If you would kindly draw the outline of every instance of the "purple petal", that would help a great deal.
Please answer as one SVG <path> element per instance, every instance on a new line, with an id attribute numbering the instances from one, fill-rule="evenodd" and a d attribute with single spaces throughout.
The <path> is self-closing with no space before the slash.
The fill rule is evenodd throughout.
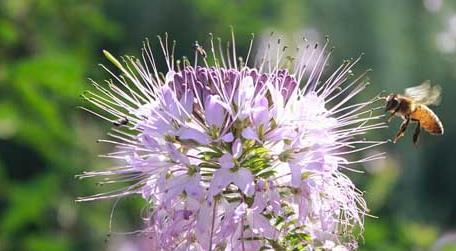
<path id="1" fill-rule="evenodd" d="M 279 193 L 274 189 L 269 192 L 269 203 L 272 207 L 272 211 L 277 214 L 282 210 L 281 205 L 281 201 Z"/>
<path id="2" fill-rule="evenodd" d="M 233 156 L 231 154 L 227 153 L 225 153 L 219 160 L 219 162 L 222 168 L 227 169 L 233 168 L 234 166 L 233 160 Z"/>
<path id="3" fill-rule="evenodd" d="M 181 96 L 180 102 L 183 107 L 185 110 L 187 114 L 191 115 L 193 111 L 193 108 L 194 96 L 192 91 L 188 89 L 182 97 Z"/>
<path id="4" fill-rule="evenodd" d="M 270 119 L 269 114 L 268 101 L 266 97 L 256 98 L 254 105 L 254 109 L 252 109 L 252 123 L 257 126 L 268 123 Z"/>
<path id="5" fill-rule="evenodd" d="M 221 138 L 224 142 L 228 142 L 228 143 L 233 141 L 234 139 L 234 135 L 230 132 L 226 134 L 221 137 Z"/>
<path id="6" fill-rule="evenodd" d="M 149 135 L 144 133 L 140 135 L 140 138 L 145 147 L 149 149 L 157 149 L 159 146 L 159 144 L 154 138 Z"/>
<path id="7" fill-rule="evenodd" d="M 227 169 L 219 169 L 213 174 L 213 178 L 210 185 L 209 189 L 209 193 L 210 197 L 212 197 L 218 194 L 226 187 L 232 182 L 233 176 L 232 178 L 232 173 Z"/>
<path id="8" fill-rule="evenodd" d="M 201 176 L 200 174 L 196 174 L 189 178 L 189 179 L 186 185 L 185 186 L 185 190 L 188 195 L 189 196 L 198 200 L 198 199 L 202 198 L 203 193 L 203 189 L 200 184 Z"/>
<path id="9" fill-rule="evenodd" d="M 197 222 L 196 226 L 198 231 L 197 230 L 197 235 L 201 235 L 198 237 L 202 238 L 206 238 L 208 237 L 206 233 L 209 231 L 211 225 L 211 221 L 212 217 L 211 216 L 212 212 L 212 208 L 205 203 L 201 208 L 199 211 L 197 218 Z"/>
<path id="10" fill-rule="evenodd" d="M 262 212 L 267 205 L 267 202 L 264 196 L 264 193 L 262 192 L 256 192 L 254 198 L 254 202 L 252 206 L 251 207 L 254 211 L 255 212 Z"/>
<path id="11" fill-rule="evenodd" d="M 251 226 L 254 233 L 264 237 L 272 239 L 273 238 L 278 234 L 278 231 L 272 226 L 271 225 L 268 219 L 264 216 L 258 213 L 253 213 L 252 217 L 248 217 L 249 225 Z"/>
<path id="12" fill-rule="evenodd" d="M 168 112 L 175 117 L 179 117 L 179 115 L 178 108 L 176 104 L 177 100 L 173 91 L 167 86 L 163 86 L 162 88 L 163 102 L 164 102 L 163 106 L 166 107 Z"/>
<path id="13" fill-rule="evenodd" d="M 157 117 L 155 121 L 153 122 L 153 126 L 156 132 L 162 135 L 169 134 L 169 135 L 173 135 L 175 132 L 174 133 L 174 128 L 172 127 L 170 122 L 166 120 L 161 117 Z M 168 117 L 170 116 L 165 116 Z"/>
<path id="14" fill-rule="evenodd" d="M 254 129 L 250 127 L 245 128 L 242 132 L 242 136 L 247 139 L 256 140 L 258 141 L 259 140 L 257 135 Z"/>
<path id="15" fill-rule="evenodd" d="M 193 140 L 199 143 L 199 144 L 206 145 L 210 143 L 210 137 L 206 134 L 197 130 L 198 129 L 190 128 L 181 128 L 178 134 L 181 140 Z"/>
<path id="16" fill-rule="evenodd" d="M 234 213 L 233 217 L 237 222 L 241 220 L 243 218 L 247 211 L 247 205 L 245 203 L 241 203 L 234 211 Z"/>
<path id="17" fill-rule="evenodd" d="M 165 203 L 168 202 L 173 199 L 184 191 L 185 184 L 188 180 L 188 176 L 186 175 L 180 175 L 182 176 L 178 176 L 170 178 L 166 183 L 166 187 L 164 199 Z"/>
<path id="18" fill-rule="evenodd" d="M 292 178 L 291 182 L 293 187 L 298 187 L 300 186 L 302 182 L 301 177 L 301 168 L 299 165 L 293 164 L 291 164 L 289 165 L 290 169 Z"/>
<path id="19" fill-rule="evenodd" d="M 206 99 L 205 106 L 205 114 L 206 120 L 209 126 L 214 126 L 218 128 L 221 128 L 224 121 L 225 116 L 225 112 L 223 107 L 220 104 L 220 100 L 218 96 L 213 95 L 209 95 Z"/>
<path id="20" fill-rule="evenodd" d="M 166 146 L 166 148 L 172 161 L 186 165 L 189 165 L 190 163 L 190 162 L 187 156 L 183 154 L 179 151 L 177 149 L 174 145 L 175 144 L 167 143 Z"/>
<path id="21" fill-rule="evenodd" d="M 254 181 L 254 177 L 252 174 L 249 170 L 245 168 L 240 168 L 235 174 L 235 178 L 233 179 L 233 183 L 240 188 L 242 192 L 248 196 L 252 196 L 255 190 L 254 184 L 253 179 Z"/>
<path id="22" fill-rule="evenodd" d="M 278 128 L 267 134 L 266 139 L 272 141 L 278 141 L 286 139 L 288 139 L 292 140 L 296 138 L 297 134 L 297 133 L 293 128 L 285 127 L 280 127 L 282 128 Z"/>
<path id="23" fill-rule="evenodd" d="M 305 218 L 309 213 L 311 209 L 310 206 L 308 199 L 309 198 L 307 198 L 301 194 L 297 194 L 297 198 L 299 213 L 299 218 Z"/>
<path id="24" fill-rule="evenodd" d="M 236 139 L 233 144 L 232 147 L 232 152 L 234 157 L 237 158 L 240 156 L 241 156 L 242 152 L 242 144 L 240 139 Z"/>
<path id="25" fill-rule="evenodd" d="M 194 213 L 190 210 L 184 209 L 182 210 L 177 210 L 174 216 L 175 219 L 185 220 L 189 220 L 191 215 Z"/>

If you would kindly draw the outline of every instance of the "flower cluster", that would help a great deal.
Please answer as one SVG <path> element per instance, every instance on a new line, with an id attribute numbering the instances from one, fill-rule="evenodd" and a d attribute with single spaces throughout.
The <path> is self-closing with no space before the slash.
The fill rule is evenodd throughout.
<path id="1" fill-rule="evenodd" d="M 372 112 L 371 105 L 376 99 L 354 104 L 347 102 L 366 87 L 365 73 L 356 78 L 350 71 L 359 59 L 346 61 L 325 80 L 321 79 L 330 54 L 326 42 L 322 48 L 310 44 L 301 49 L 296 58 L 286 57 L 280 43 L 268 47 L 263 57 L 254 64 L 249 61 L 250 50 L 245 60 L 237 57 L 234 38 L 226 53 L 211 41 L 208 52 L 195 43 L 195 59 L 192 64 L 188 59 L 174 60 L 174 45 L 170 46 L 167 37 L 159 39 L 167 67 L 166 73 L 160 73 L 149 43 L 145 42 L 142 58 L 124 57 L 123 64 L 106 51 L 105 56 L 120 70 L 118 74 L 106 69 L 114 77 L 104 85 L 93 82 L 96 91 L 84 93 L 84 97 L 95 106 L 88 111 L 113 123 L 111 139 L 102 141 L 116 144 L 116 151 L 106 156 L 123 163 L 121 167 L 84 173 L 81 177 L 103 177 L 105 182 L 130 182 L 127 188 L 80 199 L 91 200 L 140 194 L 150 205 L 142 230 L 151 240 L 151 250 L 289 250 L 313 250 L 317 248 L 347 250 L 357 248 L 353 232 L 362 229 L 367 208 L 361 193 L 341 170 L 350 168 L 350 164 L 381 158 L 380 154 L 357 160 L 349 160 L 348 156 L 383 143 L 357 138 L 367 132 L 384 126 Z"/>

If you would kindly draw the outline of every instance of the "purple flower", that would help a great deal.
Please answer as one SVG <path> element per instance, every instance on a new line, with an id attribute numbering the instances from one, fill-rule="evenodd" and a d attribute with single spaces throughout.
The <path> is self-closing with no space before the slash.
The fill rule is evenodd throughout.
<path id="1" fill-rule="evenodd" d="M 236 161 L 240 156 L 242 149 L 241 141 L 238 138 L 232 145 L 232 149 L 233 155 L 230 153 L 226 153 L 221 156 L 218 161 L 220 168 L 214 172 L 213 176 L 208 192 L 209 196 L 215 196 L 222 192 L 228 185 L 233 184 L 246 196 L 252 196 L 254 192 L 254 177 L 251 172 L 248 168 L 236 166 Z"/>
<path id="2" fill-rule="evenodd" d="M 158 70 L 149 43 L 145 44 L 141 61 L 127 56 L 123 65 L 106 51 L 105 56 L 121 71 L 119 75 L 111 73 L 114 80 L 106 86 L 93 82 L 96 90 L 83 96 L 98 109 L 90 112 L 117 125 L 109 135 L 113 138 L 104 142 L 114 143 L 117 149 L 109 156 L 123 165 L 111 170 L 87 172 L 80 177 L 103 177 L 105 182 L 124 181 L 131 182 L 125 189 L 79 199 L 84 201 L 140 194 L 151 206 L 145 219 L 146 227 L 142 230 L 156 250 L 231 250 L 288 249 L 297 243 L 305 250 L 328 249 L 348 250 L 357 245 L 352 230 L 358 226 L 362 229 L 367 207 L 361 193 L 342 171 L 352 164 L 382 158 L 381 154 L 358 160 L 353 160 L 351 154 L 385 143 L 357 138 L 371 130 L 383 128 L 383 123 L 375 121 L 381 117 L 372 115 L 372 105 L 377 98 L 356 104 L 346 104 L 350 99 L 362 91 L 367 84 L 363 79 L 364 74 L 356 78 L 351 75 L 352 68 L 359 59 L 347 61 L 326 79 L 323 71 L 329 56 L 325 43 L 322 49 L 317 46 L 305 46 L 289 69 L 281 68 L 287 61 L 283 54 L 266 52 L 260 61 L 254 64 L 249 57 L 239 62 L 234 48 L 226 55 L 217 54 L 219 48 L 209 48 L 207 57 L 201 53 L 202 47 L 195 51 L 195 61 L 192 65 L 187 59 L 177 60 L 166 43 L 160 40 L 167 67 L 163 74 Z"/>
<path id="3" fill-rule="evenodd" d="M 209 126 L 213 126 L 217 128 L 221 128 L 223 124 L 225 116 L 224 107 L 223 109 L 222 102 L 219 96 L 214 95 L 210 95 L 206 97 L 205 108 L 205 114 L 206 120 Z"/>

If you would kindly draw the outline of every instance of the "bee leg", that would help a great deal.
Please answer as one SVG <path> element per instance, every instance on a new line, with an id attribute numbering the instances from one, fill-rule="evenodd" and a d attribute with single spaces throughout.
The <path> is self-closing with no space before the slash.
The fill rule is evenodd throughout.
<path id="1" fill-rule="evenodd" d="M 417 122 L 417 125 L 414 132 L 413 137 L 413 142 L 415 146 L 417 146 L 418 138 L 419 140 L 419 135 L 421 131 L 421 127 L 420 122 Z"/>
<path id="2" fill-rule="evenodd" d="M 395 136 L 394 141 L 393 139 L 393 143 L 396 143 L 399 138 L 403 136 L 405 131 L 407 128 L 410 121 L 410 118 L 408 117 L 406 118 L 405 118 L 401 125 L 400 129 L 399 130 Z"/>
<path id="3" fill-rule="evenodd" d="M 387 118 L 387 122 L 389 123 L 392 119 L 395 114 L 399 111 L 400 107 L 399 105 Z"/>
<path id="4" fill-rule="evenodd" d="M 394 112 L 390 114 L 389 114 L 387 118 L 387 123 L 391 122 L 392 119 L 395 113 Z"/>

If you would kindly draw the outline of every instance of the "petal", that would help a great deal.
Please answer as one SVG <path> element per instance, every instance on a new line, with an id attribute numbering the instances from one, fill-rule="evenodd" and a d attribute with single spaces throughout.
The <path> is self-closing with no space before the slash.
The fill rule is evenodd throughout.
<path id="1" fill-rule="evenodd" d="M 233 217 L 235 221 L 236 222 L 240 222 L 244 217 L 247 212 L 247 208 L 248 208 L 247 204 L 243 203 L 240 204 L 235 208 Z"/>
<path id="2" fill-rule="evenodd" d="M 258 141 L 259 140 L 257 134 L 253 128 L 249 127 L 245 128 L 242 132 L 242 136 L 247 139 L 256 140 Z"/>
<path id="3" fill-rule="evenodd" d="M 194 97 L 193 93 L 191 90 L 187 89 L 184 95 L 181 96 L 180 102 L 182 106 L 185 110 L 185 112 L 189 115 L 191 115 L 193 111 L 193 107 Z"/>
<path id="4" fill-rule="evenodd" d="M 159 144 L 155 139 L 148 134 L 144 133 L 139 136 L 143 145 L 147 148 L 150 149 L 155 149 L 159 148 L 160 145 Z"/>
<path id="5" fill-rule="evenodd" d="M 183 175 L 171 178 L 166 182 L 166 186 L 164 198 L 165 203 L 169 203 L 169 201 L 173 200 L 173 199 L 184 191 L 184 188 L 185 184 L 188 180 L 188 176 L 186 175 Z"/>
<path id="6" fill-rule="evenodd" d="M 175 72 L 171 70 L 172 71 L 168 71 L 165 78 L 165 83 L 167 84 L 173 81 L 174 79 L 174 75 L 176 74 Z"/>
<path id="7" fill-rule="evenodd" d="M 198 129 L 190 128 L 181 128 L 179 131 L 178 136 L 179 136 L 181 140 L 193 140 L 199 143 L 199 144 L 206 145 L 210 143 L 210 137 L 206 134 L 197 130 Z"/>
<path id="8" fill-rule="evenodd" d="M 257 126 L 268 123 L 270 119 L 269 116 L 268 101 L 266 97 L 260 97 L 262 98 L 257 98 L 254 103 L 254 108 L 252 109 L 252 113 L 251 117 L 252 119 L 252 123 Z"/>
<path id="9" fill-rule="evenodd" d="M 213 174 L 213 178 L 210 185 L 208 193 L 209 193 L 210 197 L 212 197 L 218 194 L 226 187 L 232 182 L 233 176 L 232 178 L 232 173 L 227 169 L 219 169 Z"/>
<path id="10" fill-rule="evenodd" d="M 283 97 L 280 91 L 269 81 L 266 84 L 268 88 L 268 92 L 270 93 L 272 102 L 271 107 L 273 107 L 271 111 L 271 112 L 278 122 L 288 118 L 284 118 L 284 109 L 285 105 Z"/>
<path id="11" fill-rule="evenodd" d="M 290 169 L 292 178 L 291 180 L 292 186 L 297 187 L 299 187 L 300 186 L 302 182 L 301 177 L 301 168 L 299 165 L 293 164 L 291 164 L 289 165 Z"/>
<path id="12" fill-rule="evenodd" d="M 349 251 L 349 249 L 344 246 L 340 245 L 339 245 L 335 247 L 331 250 L 336 251 Z"/>
<path id="13" fill-rule="evenodd" d="M 242 144 L 240 139 L 236 139 L 233 144 L 232 147 L 232 151 L 234 158 L 239 158 L 237 157 L 241 156 L 242 152 Z"/>
<path id="14" fill-rule="evenodd" d="M 297 136 L 297 132 L 293 129 L 295 128 L 287 127 L 279 127 L 266 135 L 266 139 L 270 141 L 278 141 L 286 139 L 292 140 L 296 138 Z"/>
<path id="15" fill-rule="evenodd" d="M 223 124 L 225 116 L 225 112 L 223 107 L 220 105 L 220 101 L 221 102 L 219 97 L 214 95 L 210 95 L 206 98 L 205 107 L 205 114 L 206 120 L 209 126 L 214 126 L 218 128 L 221 128 Z"/>
<path id="16" fill-rule="evenodd" d="M 248 196 L 252 196 L 255 190 L 254 183 L 254 177 L 251 172 L 247 169 L 245 168 L 241 168 L 234 174 L 233 183 L 240 188 L 242 192 Z"/>
<path id="17" fill-rule="evenodd" d="M 199 199 L 202 197 L 203 193 L 203 189 L 200 184 L 201 176 L 200 174 L 196 174 L 191 177 L 190 177 L 188 181 L 185 185 L 185 190 L 189 197 L 196 198 L 194 199 Z"/>
<path id="18" fill-rule="evenodd" d="M 179 112 L 178 108 L 176 104 L 178 102 L 175 96 L 175 93 L 167 86 L 163 86 L 162 88 L 162 92 L 163 100 L 162 98 L 163 106 L 164 107 L 166 107 L 168 112 L 173 116 L 175 117 L 179 117 Z"/>
<path id="19" fill-rule="evenodd" d="M 222 155 L 223 156 L 219 158 L 219 162 L 222 168 L 227 169 L 233 168 L 234 166 L 233 160 L 233 156 L 231 154 L 227 153 L 226 153 Z"/>
<path id="20" fill-rule="evenodd" d="M 299 216 L 300 219 L 305 219 L 310 212 L 311 208 L 310 209 L 310 204 L 307 197 L 302 194 L 298 194 L 296 200 L 298 202 Z"/>
<path id="21" fill-rule="evenodd" d="M 201 244 L 205 242 L 208 243 L 209 231 L 210 228 L 211 230 L 211 221 L 212 217 L 211 216 L 212 212 L 212 208 L 205 203 L 205 205 L 203 205 L 199 211 L 197 218 L 196 229 L 196 233 L 198 240 L 202 241 Z"/>
<path id="22" fill-rule="evenodd" d="M 169 117 L 169 116 L 166 115 L 162 117 L 158 117 L 153 121 L 152 125 L 155 132 L 161 135 L 166 135 L 166 134 L 170 135 L 174 135 L 175 134 L 174 129 L 171 125 L 172 124 L 168 121 Z M 166 120 L 165 117 L 168 117 Z"/>
<path id="23" fill-rule="evenodd" d="M 262 212 L 267 205 L 267 201 L 265 199 L 264 193 L 262 192 L 256 192 L 254 198 L 254 202 L 251 207 L 254 212 Z"/>
<path id="24" fill-rule="evenodd" d="M 272 211 L 276 214 L 278 214 L 280 213 L 282 209 L 281 204 L 281 199 L 279 193 L 275 191 L 271 191 L 270 194 L 269 202 L 272 207 Z"/>
<path id="25" fill-rule="evenodd" d="M 239 88 L 239 97 L 238 104 L 242 106 L 244 104 L 251 103 L 254 95 L 255 87 L 254 89 L 253 78 L 250 76 L 246 76 L 241 80 Z"/>
<path id="26" fill-rule="evenodd" d="M 189 165 L 190 163 L 188 157 L 179 151 L 178 150 L 175 145 L 171 143 L 167 143 L 166 145 L 166 149 L 168 153 L 170 158 L 172 161 L 186 165 Z"/>
<path id="27" fill-rule="evenodd" d="M 266 237 L 266 238 L 273 239 L 278 233 L 278 231 L 272 226 L 271 225 L 268 219 L 264 216 L 258 213 L 252 213 L 247 219 L 251 227 L 254 234 Z"/>
<path id="28" fill-rule="evenodd" d="M 221 137 L 221 138 L 224 142 L 228 142 L 228 143 L 233 141 L 234 140 L 234 136 L 233 133 L 230 132 L 226 134 Z"/>

